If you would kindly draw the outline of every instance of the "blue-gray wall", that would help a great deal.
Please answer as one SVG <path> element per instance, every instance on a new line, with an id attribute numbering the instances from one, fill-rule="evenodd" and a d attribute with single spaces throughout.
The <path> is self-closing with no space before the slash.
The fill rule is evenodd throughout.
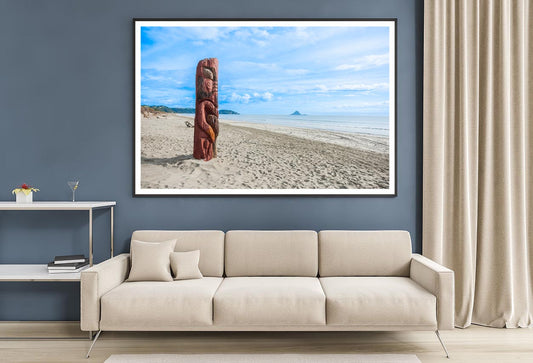
<path id="1" fill-rule="evenodd" d="M 10 189 L 24 181 L 40 187 L 37 200 L 67 200 L 71 194 L 66 181 L 75 176 L 81 180 L 78 196 L 80 200 L 116 200 L 116 253 L 128 251 L 130 233 L 135 229 L 364 229 L 405 229 L 411 231 L 414 251 L 420 251 L 421 165 L 421 136 L 422 0 L 274 0 L 134 1 L 130 0 L 52 1 L 0 0 L 0 200 L 12 200 Z M 133 21 L 134 17 L 151 18 L 217 17 L 316 18 L 398 18 L 398 40 L 397 197 L 132 197 L 133 157 Z M 87 253 L 87 215 L 81 212 L 0 212 L 0 263 L 45 263 L 58 254 Z M 0 284 L 0 320 L 79 320 L 79 286 L 75 283 L 4 283 Z M 107 230 L 109 226 L 108 214 L 101 212 L 95 215 L 95 256 L 97 262 L 107 257 L 109 241 Z"/>

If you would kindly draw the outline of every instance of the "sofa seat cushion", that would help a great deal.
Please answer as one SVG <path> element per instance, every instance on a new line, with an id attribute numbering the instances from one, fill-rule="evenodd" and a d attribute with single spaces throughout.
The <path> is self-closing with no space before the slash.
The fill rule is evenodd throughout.
<path id="1" fill-rule="evenodd" d="M 436 326 L 436 297 L 409 278 L 403 277 L 326 277 L 319 279 L 326 296 L 326 313 L 328 325 L 351 325 L 355 326 L 382 325 L 384 328 L 388 326 L 416 326 L 423 327 Z"/>
<path id="2" fill-rule="evenodd" d="M 223 278 L 206 277 L 202 279 L 183 280 L 167 282 L 126 282 L 118 286 L 103 296 L 101 300 L 101 329 L 106 330 L 170 330 L 174 327 L 193 326 L 205 326 L 212 325 L 213 306 L 213 297 Z"/>
<path id="3" fill-rule="evenodd" d="M 325 325 L 325 296 L 318 278 L 308 277 L 233 277 L 224 279 L 214 298 L 214 325 L 236 326 L 249 325 L 275 326 L 286 325 Z"/>

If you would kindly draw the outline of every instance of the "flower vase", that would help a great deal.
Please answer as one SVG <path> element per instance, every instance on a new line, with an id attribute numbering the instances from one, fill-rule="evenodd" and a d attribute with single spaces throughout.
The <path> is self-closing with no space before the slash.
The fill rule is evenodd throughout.
<path id="1" fill-rule="evenodd" d="M 32 203 L 33 201 L 33 192 L 31 192 L 27 194 L 23 192 L 17 192 L 16 195 L 16 203 Z"/>

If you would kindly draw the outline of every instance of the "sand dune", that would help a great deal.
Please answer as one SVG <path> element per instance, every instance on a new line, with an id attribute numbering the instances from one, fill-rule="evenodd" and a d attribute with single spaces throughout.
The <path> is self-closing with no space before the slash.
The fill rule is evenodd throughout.
<path id="1" fill-rule="evenodd" d="M 388 156 L 388 137 L 363 134 L 336 132 L 220 120 L 220 133 L 217 143 L 218 157 L 208 162 L 192 158 L 193 129 L 185 126 L 186 119 L 192 122 L 193 117 L 171 114 L 163 116 L 142 118 L 141 157 L 141 187 L 149 189 L 295 189 L 365 189 L 388 188 L 389 161 Z"/>

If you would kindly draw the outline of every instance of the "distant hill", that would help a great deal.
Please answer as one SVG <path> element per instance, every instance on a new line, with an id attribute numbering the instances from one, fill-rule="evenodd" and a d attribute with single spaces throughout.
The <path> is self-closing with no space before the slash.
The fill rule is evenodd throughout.
<path id="1" fill-rule="evenodd" d="M 166 106 L 160 105 L 156 106 L 148 106 L 158 111 L 169 113 L 195 113 L 195 109 L 193 108 L 171 108 Z"/>
<path id="2" fill-rule="evenodd" d="M 290 113 L 291 116 L 296 115 L 301 116 L 302 114 L 298 111 L 297 110 L 295 111 L 291 114 Z"/>
<path id="3" fill-rule="evenodd" d="M 155 105 L 149 106 L 143 105 L 142 108 L 143 108 L 152 112 L 152 113 L 159 112 L 170 113 L 193 114 L 195 113 L 195 108 L 173 108 L 162 105 Z M 219 110 L 219 114 L 231 114 L 238 115 L 239 113 L 235 111 L 231 110 Z"/>
<path id="4" fill-rule="evenodd" d="M 159 110 L 149 106 L 143 106 L 145 105 L 141 106 L 141 112 L 144 117 L 158 117 L 162 116 L 166 114 L 166 112 L 162 111 Z"/>

